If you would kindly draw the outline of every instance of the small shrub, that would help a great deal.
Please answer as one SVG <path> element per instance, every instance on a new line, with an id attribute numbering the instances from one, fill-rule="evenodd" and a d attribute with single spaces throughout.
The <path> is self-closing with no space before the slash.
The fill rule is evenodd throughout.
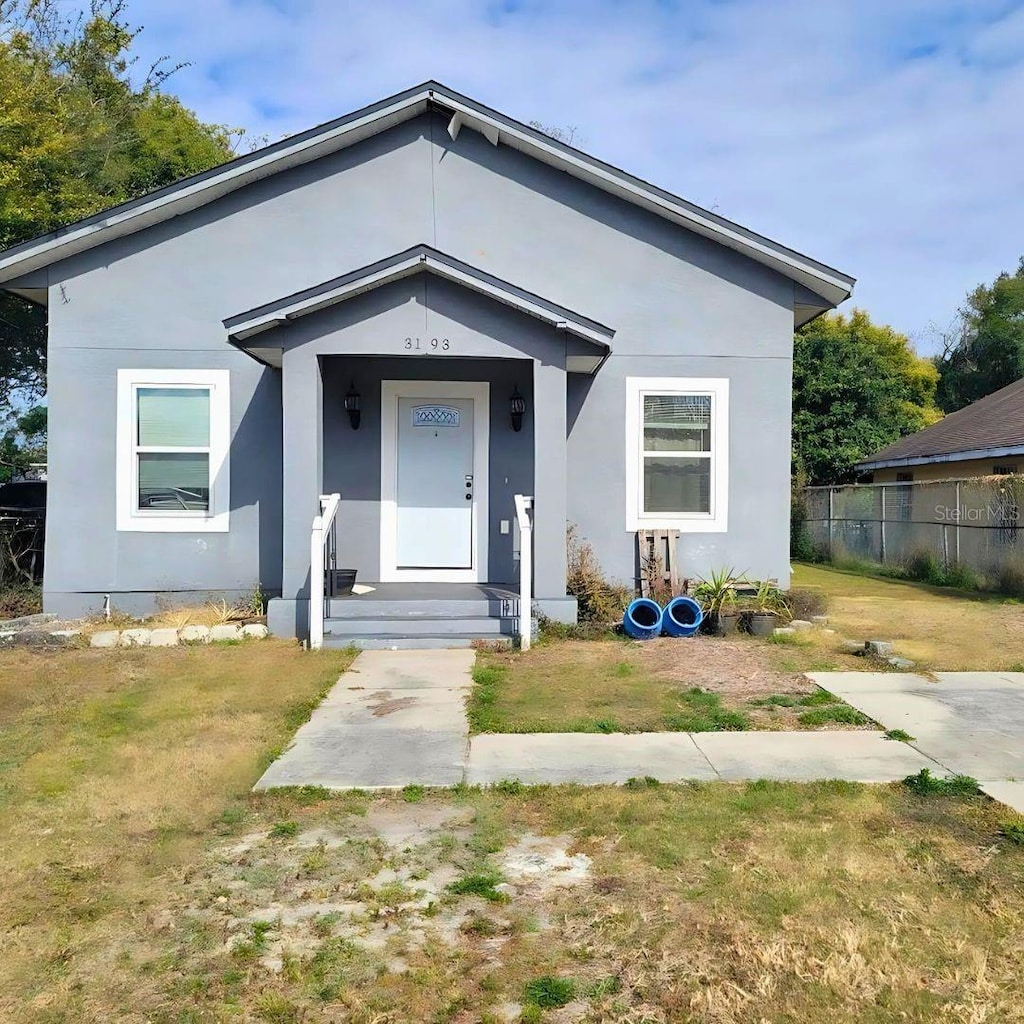
<path id="1" fill-rule="evenodd" d="M 580 621 L 607 624 L 621 619 L 624 610 L 632 596 L 632 588 L 610 582 L 605 578 L 590 544 L 579 538 L 576 526 L 570 525 L 567 530 L 567 591 L 578 601 L 578 616 Z"/>
<path id="2" fill-rule="evenodd" d="M 26 583 L 16 583 L 0 589 L 0 620 L 4 620 L 42 613 L 42 588 Z"/>
<path id="3" fill-rule="evenodd" d="M 980 791 L 977 781 L 969 776 L 956 774 L 941 778 L 932 774 L 929 768 L 923 768 L 916 774 L 904 778 L 902 784 L 912 792 L 920 796 L 972 797 L 978 795 Z"/>
<path id="4" fill-rule="evenodd" d="M 1017 820 L 1013 821 L 1005 821 L 1000 824 L 1000 832 L 1003 837 L 1013 845 L 1024 846 L 1024 820 Z"/>
<path id="5" fill-rule="evenodd" d="M 944 572 L 943 567 L 934 553 L 927 550 L 918 550 L 911 554 L 904 564 L 904 568 L 908 579 L 940 586 L 944 578 Z"/>
<path id="6" fill-rule="evenodd" d="M 1009 562 L 1005 562 L 998 567 L 995 576 L 997 590 L 1002 594 L 1018 598 L 1024 598 L 1024 569 Z"/>
<path id="7" fill-rule="evenodd" d="M 803 713 L 798 716 L 798 721 L 805 726 L 816 727 L 831 723 L 851 725 L 864 725 L 869 723 L 870 719 L 849 705 L 842 704 L 825 707 L 820 707 Z"/>
<path id="8" fill-rule="evenodd" d="M 418 784 L 407 784 L 402 791 L 403 800 L 408 803 L 414 803 L 422 801 L 426 793 L 425 787 Z"/>
<path id="9" fill-rule="evenodd" d="M 916 738 L 904 730 L 900 729 L 891 729 L 884 732 L 885 739 L 890 740 L 904 742 L 910 742 Z"/>
<path id="10" fill-rule="evenodd" d="M 297 822 L 293 821 L 282 821 L 274 823 L 268 834 L 269 838 L 274 839 L 290 838 L 296 836 L 299 830 L 299 826 Z"/>
<path id="11" fill-rule="evenodd" d="M 827 614 L 828 608 L 828 597 L 823 589 L 811 587 L 794 587 L 787 592 L 786 600 L 793 619 L 809 619 L 814 616 Z"/>
<path id="12" fill-rule="evenodd" d="M 492 902 L 505 902 L 509 899 L 506 894 L 497 890 L 496 886 L 504 881 L 503 877 L 499 872 L 489 871 L 466 875 L 449 884 L 447 890 L 455 895 L 474 895 Z"/>
<path id="13" fill-rule="evenodd" d="M 576 990 L 576 985 L 573 979 L 549 975 L 545 975 L 532 980 L 527 983 L 524 990 L 524 1003 L 544 1009 L 549 1008 L 559 1008 L 565 1006 L 572 1000 Z"/>

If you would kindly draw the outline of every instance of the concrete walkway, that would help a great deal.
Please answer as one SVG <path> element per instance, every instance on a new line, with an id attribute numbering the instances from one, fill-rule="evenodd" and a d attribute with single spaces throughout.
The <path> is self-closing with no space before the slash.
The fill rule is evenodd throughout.
<path id="1" fill-rule="evenodd" d="M 1024 672 L 939 672 L 931 679 L 915 674 L 844 672 L 810 674 L 814 681 L 890 729 L 902 729 L 915 738 L 910 745 L 939 763 L 945 771 L 974 776 L 988 795 L 1024 813 L 1024 780 L 1024 754 Z"/>
<path id="2" fill-rule="evenodd" d="M 576 783 L 588 785 L 620 783 L 631 777 L 649 776 L 664 781 L 769 778 L 800 781 L 832 779 L 873 782 L 893 781 L 926 767 L 941 769 L 937 761 L 907 744 L 889 741 L 878 731 L 592 734 L 498 734 L 469 737 L 464 702 L 472 683 L 471 671 L 475 656 L 472 650 L 365 651 L 358 656 L 284 752 L 257 782 L 256 789 L 319 784 L 329 788 L 398 788 L 411 783 L 433 786 L 487 784 L 514 778 L 526 783 Z"/>
<path id="3" fill-rule="evenodd" d="M 471 671 L 476 656 L 473 650 L 411 650 L 407 651 L 365 651 L 359 654 L 306 724 L 299 729 L 291 744 L 256 783 L 256 790 L 287 786 L 318 785 L 333 789 L 401 787 L 411 782 L 431 786 L 451 786 L 463 781 L 468 751 L 468 732 L 464 700 L 472 684 Z"/>

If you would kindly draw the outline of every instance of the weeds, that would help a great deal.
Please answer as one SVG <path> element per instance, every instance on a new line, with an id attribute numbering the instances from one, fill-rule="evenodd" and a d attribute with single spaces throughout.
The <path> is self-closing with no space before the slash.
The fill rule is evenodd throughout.
<path id="1" fill-rule="evenodd" d="M 664 726 L 670 731 L 693 732 L 728 731 L 742 731 L 749 728 L 749 719 L 741 712 L 722 708 L 721 699 L 718 695 L 697 687 L 675 693 L 678 710 L 663 715 Z"/>
<path id="2" fill-rule="evenodd" d="M 422 801 L 426 794 L 426 790 L 424 786 L 419 784 L 408 784 L 402 788 L 402 798 L 407 803 L 417 803 Z"/>
<path id="3" fill-rule="evenodd" d="M 1024 846 L 1024 820 L 1013 820 L 1000 823 L 1000 834 L 1013 845 Z"/>
<path id="4" fill-rule="evenodd" d="M 802 725 L 810 727 L 818 727 L 831 723 L 856 726 L 869 724 L 871 720 L 851 706 L 844 704 L 821 707 L 802 713 L 798 717 L 798 722 Z"/>
<path id="5" fill-rule="evenodd" d="M 495 887 L 505 880 L 500 873 L 492 871 L 479 872 L 481 873 L 467 874 L 448 885 L 447 890 L 455 895 L 471 895 L 480 897 L 491 902 L 506 902 L 509 897 Z"/>
<path id="6" fill-rule="evenodd" d="M 471 732 L 476 733 L 500 731 L 501 719 L 495 707 L 499 696 L 500 687 L 505 681 L 508 671 L 506 667 L 501 665 L 477 663 L 472 670 L 472 677 L 475 685 L 467 702 L 467 715 Z"/>
<path id="7" fill-rule="evenodd" d="M 958 798 L 973 797 L 979 795 L 980 791 L 977 780 L 966 775 L 956 774 L 941 778 L 932 774 L 929 768 L 922 768 L 917 774 L 908 776 L 901 783 L 912 792 L 919 796 L 938 796 Z"/>
<path id="8" fill-rule="evenodd" d="M 525 791 L 526 787 L 520 780 L 516 778 L 500 780 L 494 784 L 492 788 L 497 792 L 507 796 L 519 796 Z"/>
<path id="9" fill-rule="evenodd" d="M 610 582 L 605 578 L 590 543 L 579 538 L 576 525 L 570 525 L 567 530 L 567 592 L 577 598 L 579 621 L 606 624 L 619 620 L 632 595 L 632 590 L 623 585 Z"/>
<path id="10" fill-rule="evenodd" d="M 915 741 L 915 737 L 911 735 L 904 730 L 900 729 L 888 729 L 884 735 L 885 739 L 894 741 L 907 742 Z"/>
<path id="11" fill-rule="evenodd" d="M 273 839 L 278 839 L 291 838 L 297 835 L 300 827 L 296 821 L 279 821 L 272 826 L 268 834 L 268 838 Z"/>
<path id="12" fill-rule="evenodd" d="M 545 975 L 531 980 L 526 985 L 524 989 L 524 1003 L 543 1009 L 564 1007 L 572 1000 L 576 990 L 576 984 L 572 978 Z"/>

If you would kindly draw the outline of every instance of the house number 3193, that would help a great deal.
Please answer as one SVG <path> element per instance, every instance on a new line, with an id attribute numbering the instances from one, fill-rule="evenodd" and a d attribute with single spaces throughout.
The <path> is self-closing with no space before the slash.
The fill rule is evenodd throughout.
<path id="1" fill-rule="evenodd" d="M 428 353 L 446 351 L 450 350 L 450 341 L 446 338 L 441 339 L 435 338 L 426 339 L 407 337 L 404 342 L 404 349 L 410 351 L 420 351 Z"/>

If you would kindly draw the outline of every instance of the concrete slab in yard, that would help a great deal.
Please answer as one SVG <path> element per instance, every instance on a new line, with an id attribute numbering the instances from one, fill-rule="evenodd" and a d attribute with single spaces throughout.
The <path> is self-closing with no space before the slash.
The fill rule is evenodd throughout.
<path id="1" fill-rule="evenodd" d="M 991 798 L 1008 806 L 1019 813 L 1024 814 L 1024 781 L 991 781 L 982 784 L 981 788 Z"/>
<path id="2" fill-rule="evenodd" d="M 868 782 L 896 781 L 925 767 L 938 768 L 934 761 L 906 744 L 884 739 L 883 733 L 863 731 L 829 731 L 824 732 L 722 732 L 693 734 L 693 740 L 724 780 L 736 781 L 763 778 L 798 781 L 834 779 Z"/>
<path id="3" fill-rule="evenodd" d="M 573 783 L 592 785 L 621 783 L 632 777 L 651 776 L 665 782 L 695 779 L 713 779 L 717 777 L 687 733 L 647 733 L 630 735 L 554 734 L 490 734 L 475 736 L 471 744 L 466 781 L 470 784 L 491 784 L 508 778 L 531 784 L 552 784 Z"/>
<path id="4" fill-rule="evenodd" d="M 463 780 L 468 744 L 464 701 L 474 657 L 474 651 L 397 651 L 362 652 L 295 736 L 289 748 L 268 769 L 256 785 L 257 790 L 284 786 L 317 785 L 335 789 L 401 787 L 412 782 L 432 786 L 452 786 Z"/>
<path id="5" fill-rule="evenodd" d="M 982 781 L 1024 778 L 1024 674 L 1018 673 L 936 673 L 936 682 L 914 674 L 876 673 L 813 673 L 810 678 L 889 729 L 900 728 L 915 737 L 913 744 L 952 772 L 970 775 Z"/>

